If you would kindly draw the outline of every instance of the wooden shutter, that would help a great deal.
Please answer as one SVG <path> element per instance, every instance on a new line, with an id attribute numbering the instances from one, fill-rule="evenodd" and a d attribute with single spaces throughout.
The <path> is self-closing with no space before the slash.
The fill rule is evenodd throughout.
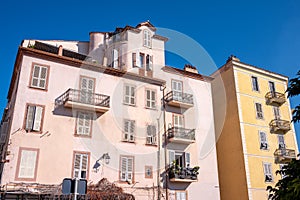
<path id="1" fill-rule="evenodd" d="M 132 67 L 136 67 L 136 62 L 137 60 L 136 53 L 132 53 Z"/>
<path id="2" fill-rule="evenodd" d="M 40 74 L 39 87 L 41 88 L 45 88 L 46 86 L 47 71 L 48 70 L 47 67 L 40 67 Z"/>
<path id="3" fill-rule="evenodd" d="M 30 104 L 27 108 L 26 124 L 25 127 L 26 130 L 31 130 L 33 129 L 34 117 L 35 110 L 35 106 L 30 106 Z"/>
<path id="4" fill-rule="evenodd" d="M 39 131 L 41 130 L 41 126 L 43 111 L 43 107 L 37 106 L 35 108 L 34 122 L 33 125 L 33 130 L 35 131 Z"/>
<path id="5" fill-rule="evenodd" d="M 87 178 L 88 162 L 88 155 L 86 154 L 82 154 L 81 157 L 81 171 L 80 178 Z"/>
<path id="6" fill-rule="evenodd" d="M 120 169 L 121 176 L 120 174 L 121 181 L 126 181 L 127 175 L 127 158 L 125 157 L 121 157 L 121 168 L 120 166 L 121 170 Z"/>
<path id="7" fill-rule="evenodd" d="M 36 65 L 34 65 L 33 70 L 32 79 L 31 86 L 36 87 L 40 86 L 39 85 L 39 81 L 40 67 Z"/>
<path id="8" fill-rule="evenodd" d="M 174 160 L 175 162 L 175 151 L 171 150 L 169 150 L 169 164 L 172 165 L 173 163 Z"/>
<path id="9" fill-rule="evenodd" d="M 83 154 L 77 153 L 75 154 L 74 163 L 74 177 L 77 178 L 85 178 L 87 177 L 88 165 L 88 156 L 87 154 Z"/>
<path id="10" fill-rule="evenodd" d="M 127 170 L 127 179 L 128 181 L 132 181 L 133 177 L 133 158 L 127 158 L 127 165 L 128 163 Z"/>
<path id="11" fill-rule="evenodd" d="M 151 91 L 151 95 L 152 93 L 151 98 L 151 108 L 155 108 L 156 106 L 156 92 L 155 91 Z"/>
<path id="12" fill-rule="evenodd" d="M 6 138 L 8 135 L 8 122 L 3 122 L 1 126 L 1 136 L 0 140 L 1 138 L 1 143 L 5 143 L 6 139 Z"/>
<path id="13" fill-rule="evenodd" d="M 130 89 L 130 103 L 131 105 L 135 105 L 135 87 L 131 86 Z"/>
<path id="14" fill-rule="evenodd" d="M 259 103 L 255 103 L 256 111 L 257 115 L 257 119 L 258 118 L 262 119 L 263 118 L 262 105 Z"/>
<path id="15" fill-rule="evenodd" d="M 135 125 L 135 121 L 130 121 L 130 135 L 129 139 L 130 141 L 134 141 L 135 137 L 134 139 Z"/>
<path id="16" fill-rule="evenodd" d="M 190 162 L 190 153 L 185 152 L 185 167 L 191 167 Z"/>
<path id="17" fill-rule="evenodd" d="M 117 69 L 119 65 L 118 61 L 119 53 L 117 49 L 113 49 L 113 68 Z"/>
<path id="18" fill-rule="evenodd" d="M 146 102 L 146 106 L 149 108 L 151 108 L 151 91 L 150 90 L 146 90 L 146 99 L 147 97 Z"/>
<path id="19" fill-rule="evenodd" d="M 37 151 L 23 150 L 22 149 L 20 157 L 21 156 L 19 171 L 18 177 L 21 178 L 34 178 L 35 174 L 36 161 L 37 157 Z"/>
<path id="20" fill-rule="evenodd" d="M 77 117 L 77 134 L 88 135 L 90 134 L 90 129 L 91 125 L 92 115 L 90 113 L 86 113 L 78 112 Z"/>
<path id="21" fill-rule="evenodd" d="M 153 69 L 153 56 L 150 56 L 149 69 L 151 72 Z"/>

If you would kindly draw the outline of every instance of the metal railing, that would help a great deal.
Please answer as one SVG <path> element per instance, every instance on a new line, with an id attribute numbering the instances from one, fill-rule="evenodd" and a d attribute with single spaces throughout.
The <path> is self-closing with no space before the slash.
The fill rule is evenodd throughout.
<path id="1" fill-rule="evenodd" d="M 296 155 L 295 150 L 291 149 L 287 149 L 284 148 L 280 149 L 276 149 L 275 153 L 274 151 L 274 156 L 279 157 L 288 158 L 293 159 L 291 158 L 296 158 Z"/>
<path id="2" fill-rule="evenodd" d="M 285 102 L 285 95 L 283 93 L 275 92 L 270 92 L 272 91 L 268 92 L 265 96 L 265 99 L 266 97 L 268 103 L 271 103 L 271 101 L 281 104 Z"/>
<path id="3" fill-rule="evenodd" d="M 189 140 L 195 140 L 195 129 L 189 129 L 178 127 L 172 127 L 167 130 L 167 134 L 169 139 L 171 138 L 175 138 Z"/>
<path id="4" fill-rule="evenodd" d="M 171 91 L 170 92 L 166 94 L 164 98 L 166 102 L 175 101 L 181 102 L 182 103 L 193 104 L 193 95 L 191 94 L 181 92 Z"/>
<path id="5" fill-rule="evenodd" d="M 276 119 L 274 119 L 269 123 L 270 129 L 271 132 L 275 132 L 276 130 L 285 131 L 289 131 L 290 129 L 290 122 L 286 120 Z"/>
<path id="6" fill-rule="evenodd" d="M 101 94 L 93 93 L 81 90 L 71 89 L 69 89 L 59 97 L 56 100 L 56 106 L 57 104 L 61 105 L 68 101 L 79 103 L 87 104 L 89 105 L 100 106 L 109 108 L 110 98 L 110 96 L 105 95 Z"/>

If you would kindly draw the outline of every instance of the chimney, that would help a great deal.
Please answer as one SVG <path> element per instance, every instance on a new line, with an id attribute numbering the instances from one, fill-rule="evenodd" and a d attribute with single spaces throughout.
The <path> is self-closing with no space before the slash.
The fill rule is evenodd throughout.
<path id="1" fill-rule="evenodd" d="M 198 74 L 198 71 L 196 67 L 189 64 L 185 64 L 184 68 L 184 72 L 185 71 L 193 73 Z"/>
<path id="2" fill-rule="evenodd" d="M 230 61 L 238 61 L 238 62 L 241 60 L 234 55 L 230 55 L 227 60 L 226 63 Z"/>
<path id="3" fill-rule="evenodd" d="M 63 52 L 63 47 L 64 46 L 60 45 L 58 51 L 58 55 L 61 56 L 62 56 Z"/>

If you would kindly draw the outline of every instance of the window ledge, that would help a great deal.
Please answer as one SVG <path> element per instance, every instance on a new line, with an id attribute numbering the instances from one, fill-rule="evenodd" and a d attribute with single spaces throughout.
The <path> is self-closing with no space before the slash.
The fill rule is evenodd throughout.
<path id="1" fill-rule="evenodd" d="M 46 92 L 49 91 L 45 88 L 41 88 L 32 86 L 28 86 L 28 88 L 42 91 Z"/>

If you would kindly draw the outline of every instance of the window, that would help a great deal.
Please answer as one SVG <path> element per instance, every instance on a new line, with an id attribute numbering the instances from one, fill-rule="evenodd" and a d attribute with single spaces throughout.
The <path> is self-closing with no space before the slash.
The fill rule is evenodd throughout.
<path id="1" fill-rule="evenodd" d="M 174 161 L 176 165 L 177 167 L 177 165 L 181 167 L 181 168 L 190 167 L 190 153 L 177 151 L 169 150 L 169 164 L 172 165 Z"/>
<path id="2" fill-rule="evenodd" d="M 256 114 L 256 118 L 261 119 L 263 119 L 263 117 L 262 104 L 258 103 L 255 103 Z"/>
<path id="3" fill-rule="evenodd" d="M 265 182 L 273 182 L 273 177 L 272 172 L 271 163 L 263 163 L 264 171 Z"/>
<path id="4" fill-rule="evenodd" d="M 287 166 L 287 164 L 279 164 L 279 169 L 282 170 L 283 170 L 283 167 Z M 284 173 L 282 174 L 281 175 L 282 180 L 284 178 L 288 176 Z"/>
<path id="5" fill-rule="evenodd" d="M 153 69 L 153 56 L 147 55 L 146 58 L 146 70 L 148 71 L 152 71 Z"/>
<path id="6" fill-rule="evenodd" d="M 262 131 L 259 131 L 260 143 L 260 149 L 263 150 L 267 150 L 268 148 L 268 144 L 267 140 L 266 133 Z"/>
<path id="7" fill-rule="evenodd" d="M 184 117 L 183 115 L 173 114 L 173 127 L 182 128 L 184 127 Z"/>
<path id="8" fill-rule="evenodd" d="M 286 147 L 284 137 L 284 135 L 278 135 L 278 145 L 279 149 L 285 149 Z"/>
<path id="9" fill-rule="evenodd" d="M 93 96 L 94 91 L 95 79 L 93 78 L 85 77 L 81 76 L 80 79 L 80 102 L 89 104 L 93 104 L 94 102 L 94 94 Z"/>
<path id="10" fill-rule="evenodd" d="M 47 66 L 42 66 L 37 64 L 33 64 L 33 66 L 31 80 L 30 86 L 34 88 L 45 89 L 47 89 L 47 85 L 48 73 L 49 67 Z"/>
<path id="11" fill-rule="evenodd" d="M 173 98 L 174 100 L 181 101 L 182 99 L 182 94 L 183 90 L 182 83 L 181 81 L 173 80 L 172 79 L 172 84 Z"/>
<path id="12" fill-rule="evenodd" d="M 176 200 L 187 200 L 187 195 L 186 191 L 176 191 Z"/>
<path id="13" fill-rule="evenodd" d="M 42 122 L 43 118 L 44 106 L 32 105 L 27 105 L 26 115 L 25 126 L 25 130 L 28 131 L 36 131 L 38 132 L 42 130 Z"/>
<path id="14" fill-rule="evenodd" d="M 257 77 L 252 76 L 251 78 L 252 82 L 252 90 L 255 91 L 259 91 L 259 88 L 258 81 Z"/>
<path id="15" fill-rule="evenodd" d="M 124 97 L 124 104 L 131 105 L 135 105 L 135 86 L 127 85 L 125 85 L 124 90 L 125 90 Z"/>
<path id="16" fill-rule="evenodd" d="M 74 152 L 74 158 L 73 173 L 73 177 L 75 178 L 79 178 L 86 179 L 87 177 L 88 172 L 89 158 L 89 153 L 86 153 Z"/>
<path id="17" fill-rule="evenodd" d="M 26 180 L 31 181 L 29 180 L 34 181 L 36 177 L 37 167 L 39 151 L 39 149 L 27 148 L 22 148 L 22 146 L 19 150 L 19 156 L 18 160 L 19 166 L 18 166 L 16 179 Z"/>
<path id="18" fill-rule="evenodd" d="M 141 53 L 139 55 L 139 65 L 138 66 L 142 68 L 144 67 L 144 64 L 145 54 Z"/>
<path id="19" fill-rule="evenodd" d="M 156 107 L 156 92 L 153 90 L 147 89 L 146 92 L 146 107 L 148 108 L 155 109 Z"/>
<path id="20" fill-rule="evenodd" d="M 135 132 L 135 121 L 133 120 L 124 120 L 124 126 L 123 141 L 134 142 L 135 140 L 135 136 L 134 138 Z"/>
<path id="21" fill-rule="evenodd" d="M 147 128 L 147 135 L 146 144 L 156 145 L 157 141 L 156 132 L 156 126 L 154 125 L 148 125 Z"/>
<path id="22" fill-rule="evenodd" d="M 132 53 L 132 67 L 137 67 L 137 62 L 136 64 L 137 57 L 136 59 L 137 54 L 136 53 Z"/>
<path id="23" fill-rule="evenodd" d="M 151 166 L 145 166 L 145 178 L 153 178 L 153 167 Z"/>
<path id="24" fill-rule="evenodd" d="M 116 69 L 118 69 L 119 65 L 119 51 L 117 49 L 113 49 L 112 54 L 112 67 Z"/>
<path id="25" fill-rule="evenodd" d="M 279 107 L 273 106 L 273 110 L 274 118 L 276 119 L 280 119 L 280 112 Z"/>
<path id="26" fill-rule="evenodd" d="M 144 34 L 143 39 L 144 43 L 143 41 L 143 45 L 147 47 L 151 47 L 151 45 L 150 32 L 148 30 L 144 30 Z"/>
<path id="27" fill-rule="evenodd" d="M 92 116 L 92 114 L 91 113 L 77 112 L 77 116 L 76 133 L 77 135 L 90 136 L 91 132 Z"/>
<path id="28" fill-rule="evenodd" d="M 133 167 L 134 157 L 126 156 L 121 156 L 120 161 L 121 162 L 120 165 L 120 179 L 121 181 L 125 181 L 132 182 L 133 180 L 133 175 L 134 177 L 133 171 Z"/>
<path id="29" fill-rule="evenodd" d="M 275 83 L 270 81 L 269 82 L 269 86 L 270 92 L 274 94 L 276 90 L 275 87 Z"/>

